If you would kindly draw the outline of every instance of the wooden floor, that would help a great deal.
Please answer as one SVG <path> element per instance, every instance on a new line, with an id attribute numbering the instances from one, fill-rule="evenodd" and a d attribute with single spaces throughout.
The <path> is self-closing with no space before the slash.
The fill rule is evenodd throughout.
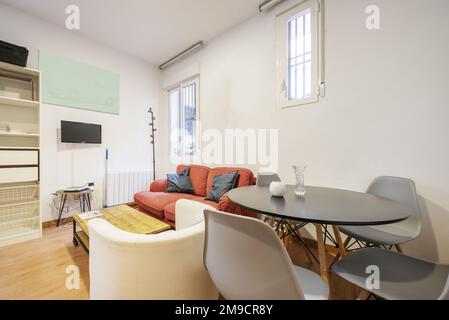
<path id="1" fill-rule="evenodd" d="M 81 247 L 73 247 L 72 242 L 72 227 L 45 227 L 43 234 L 43 239 L 34 240 L 11 246 L 0 248 L 0 299 L 89 299 L 89 293 L 88 256 Z M 359 291 L 340 278 L 330 275 L 330 299 L 355 299 Z M 318 264 L 310 265 L 301 246 L 290 241 L 287 247 L 294 263 L 311 269 L 318 273 L 319 269 Z M 75 265 L 79 267 L 81 279 L 79 290 L 68 290 L 65 285 L 67 276 L 66 269 L 68 265 Z"/>
<path id="2" fill-rule="evenodd" d="M 0 299 L 89 299 L 88 256 L 81 247 L 73 247 L 72 242 L 72 228 L 60 226 L 59 228 L 53 227 L 43 229 L 43 238 L 5 247 L 0 248 Z M 65 285 L 67 276 L 66 269 L 70 265 L 75 265 L 79 267 L 80 273 L 80 290 L 68 290 Z"/>
<path id="3" fill-rule="evenodd" d="M 331 273 L 329 276 L 329 284 L 330 294 L 329 299 L 334 300 L 356 300 L 360 293 L 360 289 L 354 286 L 348 282 L 337 276 Z M 298 244 L 293 240 L 286 240 L 289 241 L 286 246 L 293 263 L 296 265 L 304 267 L 313 271 L 320 275 L 319 264 L 315 262 L 311 265 L 309 261 L 306 256 L 305 251 L 302 246 Z M 316 257 L 319 257 L 316 249 L 310 248 Z M 327 260 L 328 262 L 332 261 L 333 257 L 334 256 L 328 255 Z"/>

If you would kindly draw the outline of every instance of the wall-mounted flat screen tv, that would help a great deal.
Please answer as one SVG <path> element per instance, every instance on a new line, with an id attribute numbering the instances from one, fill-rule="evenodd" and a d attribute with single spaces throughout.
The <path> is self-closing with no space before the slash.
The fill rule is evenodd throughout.
<path id="1" fill-rule="evenodd" d="M 66 143 L 79 143 L 98 144 L 102 144 L 102 129 L 101 125 L 75 122 L 67 121 L 61 121 L 61 142 Z"/>

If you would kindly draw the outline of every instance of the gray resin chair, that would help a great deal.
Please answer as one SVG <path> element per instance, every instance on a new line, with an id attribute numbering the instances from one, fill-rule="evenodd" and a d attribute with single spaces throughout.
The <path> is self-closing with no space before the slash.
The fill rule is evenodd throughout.
<path id="1" fill-rule="evenodd" d="M 332 271 L 348 281 L 381 298 L 391 300 L 449 300 L 449 265 L 440 265 L 415 258 L 400 253 L 378 248 L 363 248 L 350 254 L 339 261 L 332 267 Z M 378 289 L 370 289 L 366 287 L 366 282 L 371 273 L 367 273 L 367 267 L 372 265 L 379 267 L 379 281 Z"/>
<path id="2" fill-rule="evenodd" d="M 400 245 L 416 238 L 421 234 L 421 222 L 420 211 L 418 205 L 416 190 L 414 182 L 410 179 L 395 177 L 382 176 L 375 179 L 368 188 L 367 193 L 393 200 L 398 202 L 408 209 L 412 216 L 405 220 L 397 223 L 377 226 L 339 226 L 339 230 L 347 236 L 345 243 L 345 249 L 350 249 L 356 242 L 360 247 L 369 246 L 376 246 L 391 249 L 394 245 L 398 252 L 402 252 Z M 349 243 L 354 239 L 353 244 Z"/>
<path id="3" fill-rule="evenodd" d="M 269 172 L 259 172 L 257 175 L 256 184 L 257 186 L 264 187 L 269 187 L 272 181 L 273 182 L 277 182 L 282 181 L 277 173 Z M 259 214 L 259 219 L 269 223 L 272 224 L 275 219 L 261 214 L 260 216 Z"/>
<path id="4" fill-rule="evenodd" d="M 257 178 L 256 182 L 257 186 L 268 186 L 272 183 L 270 182 L 276 182 L 281 181 L 280 176 L 279 178 L 278 174 L 270 172 L 260 172 L 257 174 Z"/>
<path id="5" fill-rule="evenodd" d="M 259 300 L 280 299 L 328 299 L 328 286 L 315 272 L 293 265 L 287 252 L 275 231 L 267 224 L 257 219 L 209 210 L 204 210 L 206 228 L 204 254 L 204 263 L 216 287 L 225 299 Z"/>

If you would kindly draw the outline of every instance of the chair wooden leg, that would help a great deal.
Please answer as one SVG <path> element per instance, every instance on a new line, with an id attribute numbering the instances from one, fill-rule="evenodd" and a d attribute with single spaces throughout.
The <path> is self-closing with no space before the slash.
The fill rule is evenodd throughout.
<path id="1" fill-rule="evenodd" d="M 349 244 L 349 243 L 352 239 L 352 237 L 348 236 L 347 235 L 347 239 L 346 237 L 344 244 L 343 242 L 343 248 L 345 248 L 345 253 L 347 253 L 346 249 Z M 341 251 L 337 252 L 336 256 L 335 256 L 330 264 L 331 267 L 335 262 L 337 262 L 338 261 L 341 255 L 340 256 L 340 252 Z"/>
<path id="2" fill-rule="evenodd" d="M 338 249 L 340 257 L 344 257 L 346 254 L 345 245 L 342 240 L 340 232 L 338 226 L 334 225 L 332 226 L 334 235 L 338 245 Z"/>
<path id="3" fill-rule="evenodd" d="M 400 253 L 403 253 L 403 251 L 400 245 L 398 244 L 395 245 L 396 250 Z"/>
<path id="4" fill-rule="evenodd" d="M 357 300 L 367 300 L 371 294 L 371 293 L 363 289 L 362 289 L 358 297 L 357 296 Z"/>
<path id="5" fill-rule="evenodd" d="M 347 239 L 346 237 L 344 244 L 345 250 L 346 252 L 346 248 L 349 244 L 349 243 L 352 239 L 352 237 L 351 236 L 347 236 Z"/>
<path id="6" fill-rule="evenodd" d="M 288 252 L 288 248 L 290 243 L 290 237 L 285 235 L 287 234 L 286 233 L 284 229 L 282 232 L 282 234 L 284 246 Z"/>
<path id="7" fill-rule="evenodd" d="M 286 236 L 285 224 L 283 224 L 278 227 L 277 233 L 279 237 L 283 243 L 285 248 L 288 250 L 288 236 Z"/>
<path id="8" fill-rule="evenodd" d="M 328 269 L 327 262 L 325 245 L 323 235 L 322 229 L 322 225 L 320 224 L 315 224 L 318 249 L 318 253 L 320 265 L 320 270 L 321 276 L 328 284 L 329 280 Z"/>

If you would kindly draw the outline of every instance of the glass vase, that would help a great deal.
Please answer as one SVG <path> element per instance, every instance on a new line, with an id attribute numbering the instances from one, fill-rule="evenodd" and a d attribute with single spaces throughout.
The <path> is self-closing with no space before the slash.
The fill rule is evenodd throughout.
<path id="1" fill-rule="evenodd" d="M 306 192 L 304 184 L 304 173 L 306 169 L 306 166 L 298 165 L 293 165 L 294 173 L 295 171 L 296 182 L 296 186 L 294 192 L 297 196 L 303 196 L 307 193 Z"/>

